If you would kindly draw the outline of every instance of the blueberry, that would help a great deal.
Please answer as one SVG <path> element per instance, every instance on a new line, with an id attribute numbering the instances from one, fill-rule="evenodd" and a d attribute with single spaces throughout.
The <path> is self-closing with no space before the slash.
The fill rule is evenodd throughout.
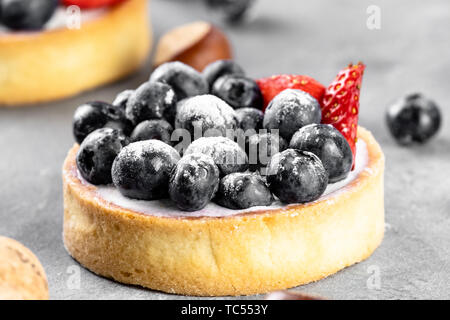
<path id="1" fill-rule="evenodd" d="M 134 92 L 134 90 L 124 90 L 117 95 L 112 104 L 114 106 L 116 106 L 125 111 L 127 103 L 130 97 Z"/>
<path id="2" fill-rule="evenodd" d="M 286 89 L 272 99 L 265 111 L 263 123 L 264 128 L 269 129 L 279 129 L 280 135 L 288 141 L 289 141 L 294 133 L 303 126 L 314 123 L 320 123 L 321 119 L 321 110 L 319 102 L 309 94 L 303 91 L 294 89 Z"/>
<path id="3" fill-rule="evenodd" d="M 76 161 L 78 169 L 84 179 L 91 183 L 96 185 L 101 184 L 107 184 L 112 182 L 111 169 L 114 159 L 123 147 L 127 145 L 128 141 L 126 137 L 121 131 L 110 128 L 102 128 L 96 130 L 88 135 L 81 144 L 76 157 Z"/>
<path id="4" fill-rule="evenodd" d="M 120 108 L 116 107 L 104 102 L 98 101 L 94 101 L 92 102 L 88 102 L 78 107 L 74 113 L 73 124 L 73 133 L 77 143 L 81 144 L 87 135 L 97 129 L 105 127 L 113 128 L 122 130 L 127 135 L 132 131 L 132 125 L 126 118 L 123 112 Z"/>
<path id="5" fill-rule="evenodd" d="M 346 178 L 352 167 L 353 158 L 351 149 L 349 144 L 343 135 L 331 125 L 323 124 L 312 124 L 303 127 L 296 132 L 291 139 L 289 147 L 295 149 L 312 152 L 321 160 L 324 167 L 327 170 L 329 183 L 333 183 Z"/>
<path id="6" fill-rule="evenodd" d="M 261 169 L 266 167 L 270 160 L 272 156 L 276 154 L 285 150 L 288 145 L 285 139 L 277 134 L 269 132 L 255 134 L 249 137 L 247 143 L 247 152 L 249 159 L 249 169 L 252 171 L 257 171 Z"/>
<path id="7" fill-rule="evenodd" d="M 82 105 L 77 108 L 74 114 L 73 123 L 73 132 L 75 139 L 77 143 L 81 144 L 87 135 L 95 130 L 103 127 L 107 123 L 108 119 L 104 110 L 104 104 L 101 102 L 89 102 Z"/>
<path id="8" fill-rule="evenodd" d="M 185 155 L 196 153 L 202 153 L 211 156 L 216 164 L 218 166 L 222 176 L 235 172 L 241 172 L 247 170 L 248 164 L 247 156 L 245 152 L 236 142 L 224 137 L 203 137 L 192 142 L 186 150 Z"/>
<path id="9" fill-rule="evenodd" d="M 150 78 L 150 83 L 159 82 L 166 83 L 172 87 L 176 94 L 176 98 L 179 100 L 189 97 L 208 93 L 208 85 L 202 74 L 186 64 L 177 61 L 175 62 L 168 62 L 161 65 L 155 69 Z"/>
<path id="10" fill-rule="evenodd" d="M 105 103 L 103 105 L 103 110 L 107 117 L 107 121 L 104 127 L 113 128 L 121 130 L 127 137 L 131 133 L 133 129 L 133 125 L 130 120 L 126 118 L 124 110 L 120 107 Z"/>
<path id="11" fill-rule="evenodd" d="M 237 117 L 240 128 L 244 130 L 244 131 L 251 130 L 251 129 L 258 130 L 262 128 L 262 126 L 264 115 L 262 111 L 258 109 L 254 108 L 240 108 L 236 110 Z"/>
<path id="12" fill-rule="evenodd" d="M 269 162 L 267 174 L 267 181 L 270 189 L 283 203 L 303 203 L 313 201 L 317 199 L 322 195 L 326 188 L 328 183 L 328 175 L 319 158 L 312 153 L 295 149 L 288 149 L 280 153 L 274 155 Z"/>
<path id="13" fill-rule="evenodd" d="M 164 119 L 174 127 L 175 126 L 175 122 L 177 111 L 179 108 L 179 106 L 187 99 L 183 99 L 185 100 L 178 101 L 174 104 L 165 109 L 163 116 Z"/>
<path id="14" fill-rule="evenodd" d="M 204 77 L 208 83 L 210 91 L 213 85 L 216 80 L 222 76 L 231 74 L 236 75 L 245 75 L 244 70 L 237 64 L 232 60 L 218 60 L 211 63 L 204 68 L 203 73 Z"/>
<path id="15" fill-rule="evenodd" d="M 241 20 L 249 9 L 254 1 L 255 0 L 205 0 L 207 4 L 211 7 L 222 11 L 227 21 L 232 22 L 237 22 Z"/>
<path id="16" fill-rule="evenodd" d="M 169 193 L 170 197 L 181 210 L 188 211 L 195 211 L 200 210 L 205 207 L 214 196 L 218 188 L 219 182 L 219 170 L 210 156 L 198 153 L 193 153 L 183 157 L 177 164 L 172 171 L 169 186 Z"/>
<path id="17" fill-rule="evenodd" d="M 425 97 L 421 94 L 415 93 L 402 98 L 391 106 L 388 109 L 386 117 L 389 130 L 398 143 L 405 145 L 410 145 L 416 143 L 425 143 L 436 134 L 440 127 L 441 123 L 441 114 L 438 106 L 431 100 Z"/>
<path id="18" fill-rule="evenodd" d="M 167 144 L 171 146 L 171 136 L 173 128 L 167 121 L 160 119 L 155 119 L 153 120 L 148 120 L 144 121 L 137 125 L 131 134 L 130 138 L 132 142 L 154 139 L 162 141 Z"/>
<path id="19" fill-rule="evenodd" d="M 222 99 L 235 109 L 249 107 L 260 109 L 262 109 L 263 103 L 263 97 L 260 88 L 254 80 L 241 75 L 224 75 L 215 81 L 212 88 L 212 93 Z"/>
<path id="20" fill-rule="evenodd" d="M 160 199 L 168 196 L 168 188 L 170 173 L 180 158 L 176 150 L 164 143 L 158 140 L 147 140 L 132 143 L 125 147 L 117 156 L 112 166 L 112 179 L 114 184 L 124 196 L 137 199 L 148 200 Z"/>
<path id="21" fill-rule="evenodd" d="M 45 23 L 49 20 L 54 13 L 58 5 L 58 0 L 2 0 L 0 3 L 0 21 L 8 27 L 14 30 L 38 30 L 44 27 Z"/>
<path id="22" fill-rule="evenodd" d="M 219 188 L 215 200 L 218 204 L 231 209 L 244 209 L 255 206 L 269 206 L 273 201 L 273 197 L 263 178 L 259 174 L 246 172 L 238 172 L 227 175 L 220 180 Z"/>
<path id="23" fill-rule="evenodd" d="M 180 105 L 176 115 L 175 128 L 180 129 L 187 129 L 193 138 L 197 138 L 199 136 L 219 136 L 217 135 L 225 136 L 227 129 L 236 129 L 238 124 L 236 113 L 226 102 L 212 95 L 200 95 L 186 100 Z"/>
<path id="24" fill-rule="evenodd" d="M 174 90 L 167 84 L 156 82 L 154 83 L 146 82 L 132 93 L 128 100 L 126 108 L 126 115 L 135 125 L 145 120 L 152 119 L 159 119 L 163 118 L 168 109 L 173 109 L 176 105 L 176 99 Z"/>

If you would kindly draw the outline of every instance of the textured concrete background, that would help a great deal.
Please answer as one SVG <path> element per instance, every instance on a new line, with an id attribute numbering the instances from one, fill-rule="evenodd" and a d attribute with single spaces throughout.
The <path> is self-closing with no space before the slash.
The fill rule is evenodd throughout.
<path id="1" fill-rule="evenodd" d="M 450 4 L 445 0 L 419 1 L 403 0 L 279 1 L 259 0 L 248 22 L 240 26 L 229 27 L 222 24 L 218 16 L 210 12 L 198 1 L 153 0 L 152 15 L 156 39 L 171 26 L 199 19 L 211 20 L 225 28 L 234 45 L 237 61 L 254 77 L 283 73 L 309 74 L 327 85 L 338 71 L 349 62 L 364 61 L 367 65 L 362 91 L 360 124 L 371 130 L 382 146 L 387 158 L 385 198 L 387 228 L 384 242 L 369 259 L 321 281 L 295 289 L 324 296 L 333 299 L 363 299 L 450 298 L 450 105 L 449 80 L 450 70 Z M 127 88 L 134 88 L 147 79 L 151 69 L 147 66 L 137 74 L 123 81 L 68 100 L 13 110 L 0 109 L 0 234 L 19 240 L 36 253 L 47 271 L 51 297 L 57 299 L 180 299 L 184 297 L 154 292 L 136 287 L 123 285 L 97 276 L 84 269 L 80 269 L 80 289 L 75 288 L 71 272 L 77 272 L 78 264 L 65 252 L 62 241 L 62 199 L 61 166 L 67 151 L 73 143 L 71 128 L 72 114 L 78 105 L 88 100 L 112 100 L 116 93 Z M 437 137 L 425 146 L 406 148 L 396 145 L 387 132 L 384 120 L 384 112 L 387 105 L 399 96 L 412 91 L 420 91 L 432 97 L 441 107 L 444 117 L 443 126 Z M 381 30 L 371 31 L 366 28 L 367 7 L 373 4 L 381 7 Z M 368 289 L 367 282 L 377 270 L 381 278 L 380 289 Z"/>

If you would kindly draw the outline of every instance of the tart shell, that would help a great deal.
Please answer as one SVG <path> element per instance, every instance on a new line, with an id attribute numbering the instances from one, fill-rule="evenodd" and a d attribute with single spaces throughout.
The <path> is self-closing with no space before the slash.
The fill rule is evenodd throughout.
<path id="1" fill-rule="evenodd" d="M 152 38 L 149 22 L 147 0 L 127 0 L 110 8 L 98 17 L 83 23 L 80 29 L 74 29 L 62 28 L 39 32 L 15 33 L 0 34 L 0 105 L 10 106 L 48 101 L 72 96 L 84 91 L 116 80 L 136 70 L 145 60 L 148 56 Z"/>
<path id="2" fill-rule="evenodd" d="M 365 141 L 368 151 L 368 165 L 351 183 L 324 199 L 312 203 L 289 205 L 282 208 L 242 213 L 233 216 L 185 218 L 155 216 L 138 213 L 118 206 L 99 197 L 95 186 L 83 184 L 78 177 L 75 160 L 78 145 L 70 150 L 63 167 L 64 203 L 64 243 L 69 253 L 84 266 L 95 273 L 124 283 L 139 285 L 164 292 L 200 296 L 213 296 L 258 294 L 292 287 L 318 280 L 369 257 L 382 241 L 384 230 L 384 155 L 371 133 L 359 126 L 358 138 Z"/>

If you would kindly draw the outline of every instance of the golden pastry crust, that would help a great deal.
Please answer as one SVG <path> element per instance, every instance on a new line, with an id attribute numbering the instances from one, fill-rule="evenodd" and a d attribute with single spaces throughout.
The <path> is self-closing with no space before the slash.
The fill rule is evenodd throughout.
<path id="1" fill-rule="evenodd" d="M 15 240 L 0 236 L 0 300 L 44 300 L 49 298 L 47 281 L 44 269 L 34 254 L 27 248 Z"/>
<path id="2" fill-rule="evenodd" d="M 135 284 L 170 293 L 204 296 L 241 295 L 255 294 L 289 288 L 321 279 L 370 256 L 382 240 L 384 232 L 384 197 L 383 193 L 384 155 L 370 132 L 360 127 L 357 136 L 366 142 L 369 155 L 369 165 L 345 189 L 326 199 L 311 203 L 287 206 L 282 208 L 252 212 L 226 217 L 181 218 L 146 215 L 117 206 L 99 197 L 95 186 L 85 185 L 77 177 L 75 160 L 77 145 L 70 150 L 63 167 L 64 201 L 64 242 L 69 253 L 84 266 L 96 273 L 124 283 Z"/>
<path id="3" fill-rule="evenodd" d="M 64 28 L 32 33 L 14 33 L 0 34 L 0 105 L 9 106 L 47 101 L 68 97 L 103 84 L 119 79 L 137 69 L 148 57 L 152 36 L 150 31 L 147 0 L 127 0 L 109 9 L 102 15 L 94 20 L 83 23 L 81 29 L 72 30 Z"/>

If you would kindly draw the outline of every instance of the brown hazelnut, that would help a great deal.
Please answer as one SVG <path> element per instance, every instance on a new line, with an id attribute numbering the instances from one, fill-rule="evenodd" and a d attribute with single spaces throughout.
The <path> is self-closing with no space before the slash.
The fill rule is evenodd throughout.
<path id="1" fill-rule="evenodd" d="M 180 61 L 191 66 L 199 71 L 203 70 L 205 66 L 214 61 L 221 59 L 232 59 L 232 52 L 230 44 L 224 33 L 218 28 L 210 23 L 202 21 L 199 21 L 180 26 L 169 31 L 161 37 L 158 43 L 155 56 L 154 65 L 156 67 L 163 63 L 171 61 Z"/>

